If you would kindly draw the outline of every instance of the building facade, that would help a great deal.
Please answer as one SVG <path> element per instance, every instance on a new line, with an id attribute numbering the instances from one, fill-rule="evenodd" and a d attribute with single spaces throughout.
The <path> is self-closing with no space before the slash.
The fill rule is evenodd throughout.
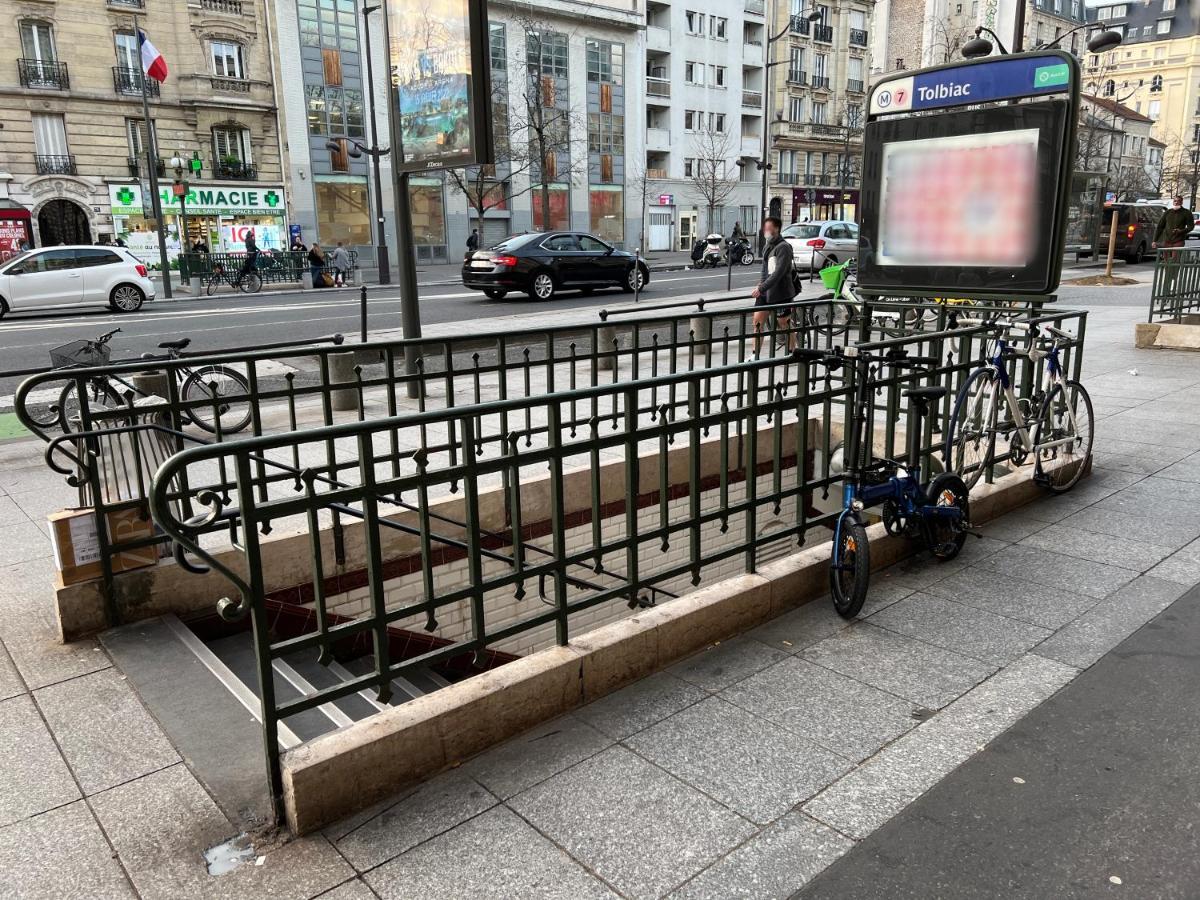
<path id="1" fill-rule="evenodd" d="M 189 0 L 172 4 L 127 0 L 66 0 L 31 2 L 2 1 L 3 21 L 18 52 L 0 72 L 0 229 L 12 234 L 23 216 L 33 245 L 122 240 L 157 266 L 158 250 L 147 162 L 147 132 L 142 103 L 143 78 L 133 17 L 163 55 L 171 72 L 165 84 L 147 81 L 150 115 L 159 153 L 160 196 L 170 255 L 200 239 L 214 249 L 240 247 L 247 228 L 255 229 L 260 247 L 274 247 L 287 242 L 287 207 L 271 63 L 274 53 L 263 0 Z M 176 156 L 187 162 L 186 233 L 172 184 L 176 175 L 167 162 Z"/>
<path id="2" fill-rule="evenodd" d="M 859 203 L 859 179 L 870 55 L 869 3 L 864 0 L 848 0 L 837 5 L 793 0 L 776 3 L 772 34 L 779 37 L 772 49 L 773 92 L 771 132 L 772 162 L 769 207 L 787 222 L 839 218 L 856 220 Z"/>
<path id="3" fill-rule="evenodd" d="M 728 235 L 736 222 L 751 233 L 757 229 L 762 203 L 761 182 L 765 115 L 767 22 L 764 2 L 721 2 L 717 0 L 651 0 L 646 4 L 645 119 L 646 145 L 644 191 L 648 198 L 646 213 L 646 250 L 689 249 L 696 238 L 712 232 Z"/>
<path id="4" fill-rule="evenodd" d="M 1161 196 L 1180 192 L 1193 203 L 1200 178 L 1200 21 L 1193 5 L 1173 0 L 1150 0 L 1146 3 L 1109 4 L 1089 9 L 1089 17 L 1094 23 L 1094 30 L 1110 27 L 1123 35 L 1123 43 L 1107 54 L 1088 54 L 1085 64 L 1085 84 L 1099 96 L 1124 98 L 1123 103 L 1152 121 L 1152 135 L 1161 145 Z"/>

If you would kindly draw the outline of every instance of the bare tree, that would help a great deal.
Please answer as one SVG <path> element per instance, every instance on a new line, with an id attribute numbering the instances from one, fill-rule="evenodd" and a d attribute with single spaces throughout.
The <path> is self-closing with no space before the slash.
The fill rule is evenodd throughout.
<path id="1" fill-rule="evenodd" d="M 951 15 L 948 11 L 944 16 L 927 22 L 927 32 L 929 64 L 933 65 L 952 62 L 958 57 L 962 46 L 974 36 L 975 23 L 961 16 Z"/>
<path id="2" fill-rule="evenodd" d="M 1167 146 L 1164 151 L 1162 180 L 1160 196 L 1180 194 L 1187 198 L 1194 197 L 1200 185 L 1200 143 L 1193 142 L 1189 143 L 1184 136 L 1178 133 L 1172 133 L 1164 138 Z"/>
<path id="3" fill-rule="evenodd" d="M 649 207 L 649 198 L 652 194 L 659 179 L 651 174 L 644 161 L 628 163 L 626 181 L 627 187 L 639 201 L 640 212 L 639 235 L 638 247 L 645 253 L 646 245 L 647 216 Z"/>
<path id="4" fill-rule="evenodd" d="M 732 160 L 735 156 L 733 138 L 729 131 L 719 132 L 709 128 L 695 134 L 692 141 L 694 160 L 690 181 L 696 196 L 702 200 L 708 212 L 709 233 L 716 232 L 715 212 L 717 207 L 722 206 L 738 186 L 737 169 Z"/>

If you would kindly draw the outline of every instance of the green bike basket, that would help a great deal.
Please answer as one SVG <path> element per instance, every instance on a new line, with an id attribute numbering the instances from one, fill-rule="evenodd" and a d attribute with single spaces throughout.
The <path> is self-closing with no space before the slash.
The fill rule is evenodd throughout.
<path id="1" fill-rule="evenodd" d="M 825 287 L 836 294 L 840 292 L 845 277 L 846 267 L 846 263 L 830 266 L 824 268 L 819 271 L 820 277 Z"/>

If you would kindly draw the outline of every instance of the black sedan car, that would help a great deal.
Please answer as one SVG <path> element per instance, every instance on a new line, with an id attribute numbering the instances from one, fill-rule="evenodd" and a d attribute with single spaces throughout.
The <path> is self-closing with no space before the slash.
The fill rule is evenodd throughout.
<path id="1" fill-rule="evenodd" d="M 538 300 L 549 300 L 561 289 L 578 289 L 588 293 L 595 288 L 615 285 L 628 292 L 644 287 L 649 281 L 649 268 L 631 253 L 620 250 L 589 234 L 578 232 L 536 232 L 513 236 L 489 249 L 469 253 L 464 261 L 462 275 L 464 287 L 483 291 L 489 298 L 500 299 L 510 292 L 521 291 Z"/>

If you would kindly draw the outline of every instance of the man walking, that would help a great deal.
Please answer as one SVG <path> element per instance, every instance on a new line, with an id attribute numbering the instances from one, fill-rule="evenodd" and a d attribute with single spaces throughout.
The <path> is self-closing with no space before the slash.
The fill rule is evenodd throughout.
<path id="1" fill-rule="evenodd" d="M 338 286 L 343 286 L 348 276 L 351 265 L 349 254 L 341 241 L 338 241 L 336 247 L 332 252 L 330 256 L 330 262 L 335 270 L 335 284 Z"/>
<path id="2" fill-rule="evenodd" d="M 1180 194 L 1172 198 L 1172 205 L 1160 219 L 1157 226 L 1152 247 L 1156 249 L 1161 246 L 1165 248 L 1174 248 L 1183 247 L 1186 237 L 1195 228 L 1194 217 L 1192 212 L 1183 206 L 1183 198 Z"/>
<path id="3" fill-rule="evenodd" d="M 469 256 L 479 248 L 480 239 L 478 229 L 472 229 L 471 233 L 468 237 L 466 242 L 467 256 Z"/>
<path id="4" fill-rule="evenodd" d="M 791 301 L 797 294 L 792 275 L 794 265 L 793 252 L 789 243 L 781 237 L 782 220 L 774 216 L 764 219 L 763 232 L 766 241 L 763 252 L 760 282 L 752 291 L 756 307 L 766 307 Z M 757 309 L 754 314 L 755 341 L 753 359 L 758 358 L 763 332 L 768 330 L 772 311 L 768 309 Z M 788 350 L 794 349 L 795 335 L 789 329 L 791 309 L 784 307 L 775 311 L 779 326 L 788 329 Z"/>

